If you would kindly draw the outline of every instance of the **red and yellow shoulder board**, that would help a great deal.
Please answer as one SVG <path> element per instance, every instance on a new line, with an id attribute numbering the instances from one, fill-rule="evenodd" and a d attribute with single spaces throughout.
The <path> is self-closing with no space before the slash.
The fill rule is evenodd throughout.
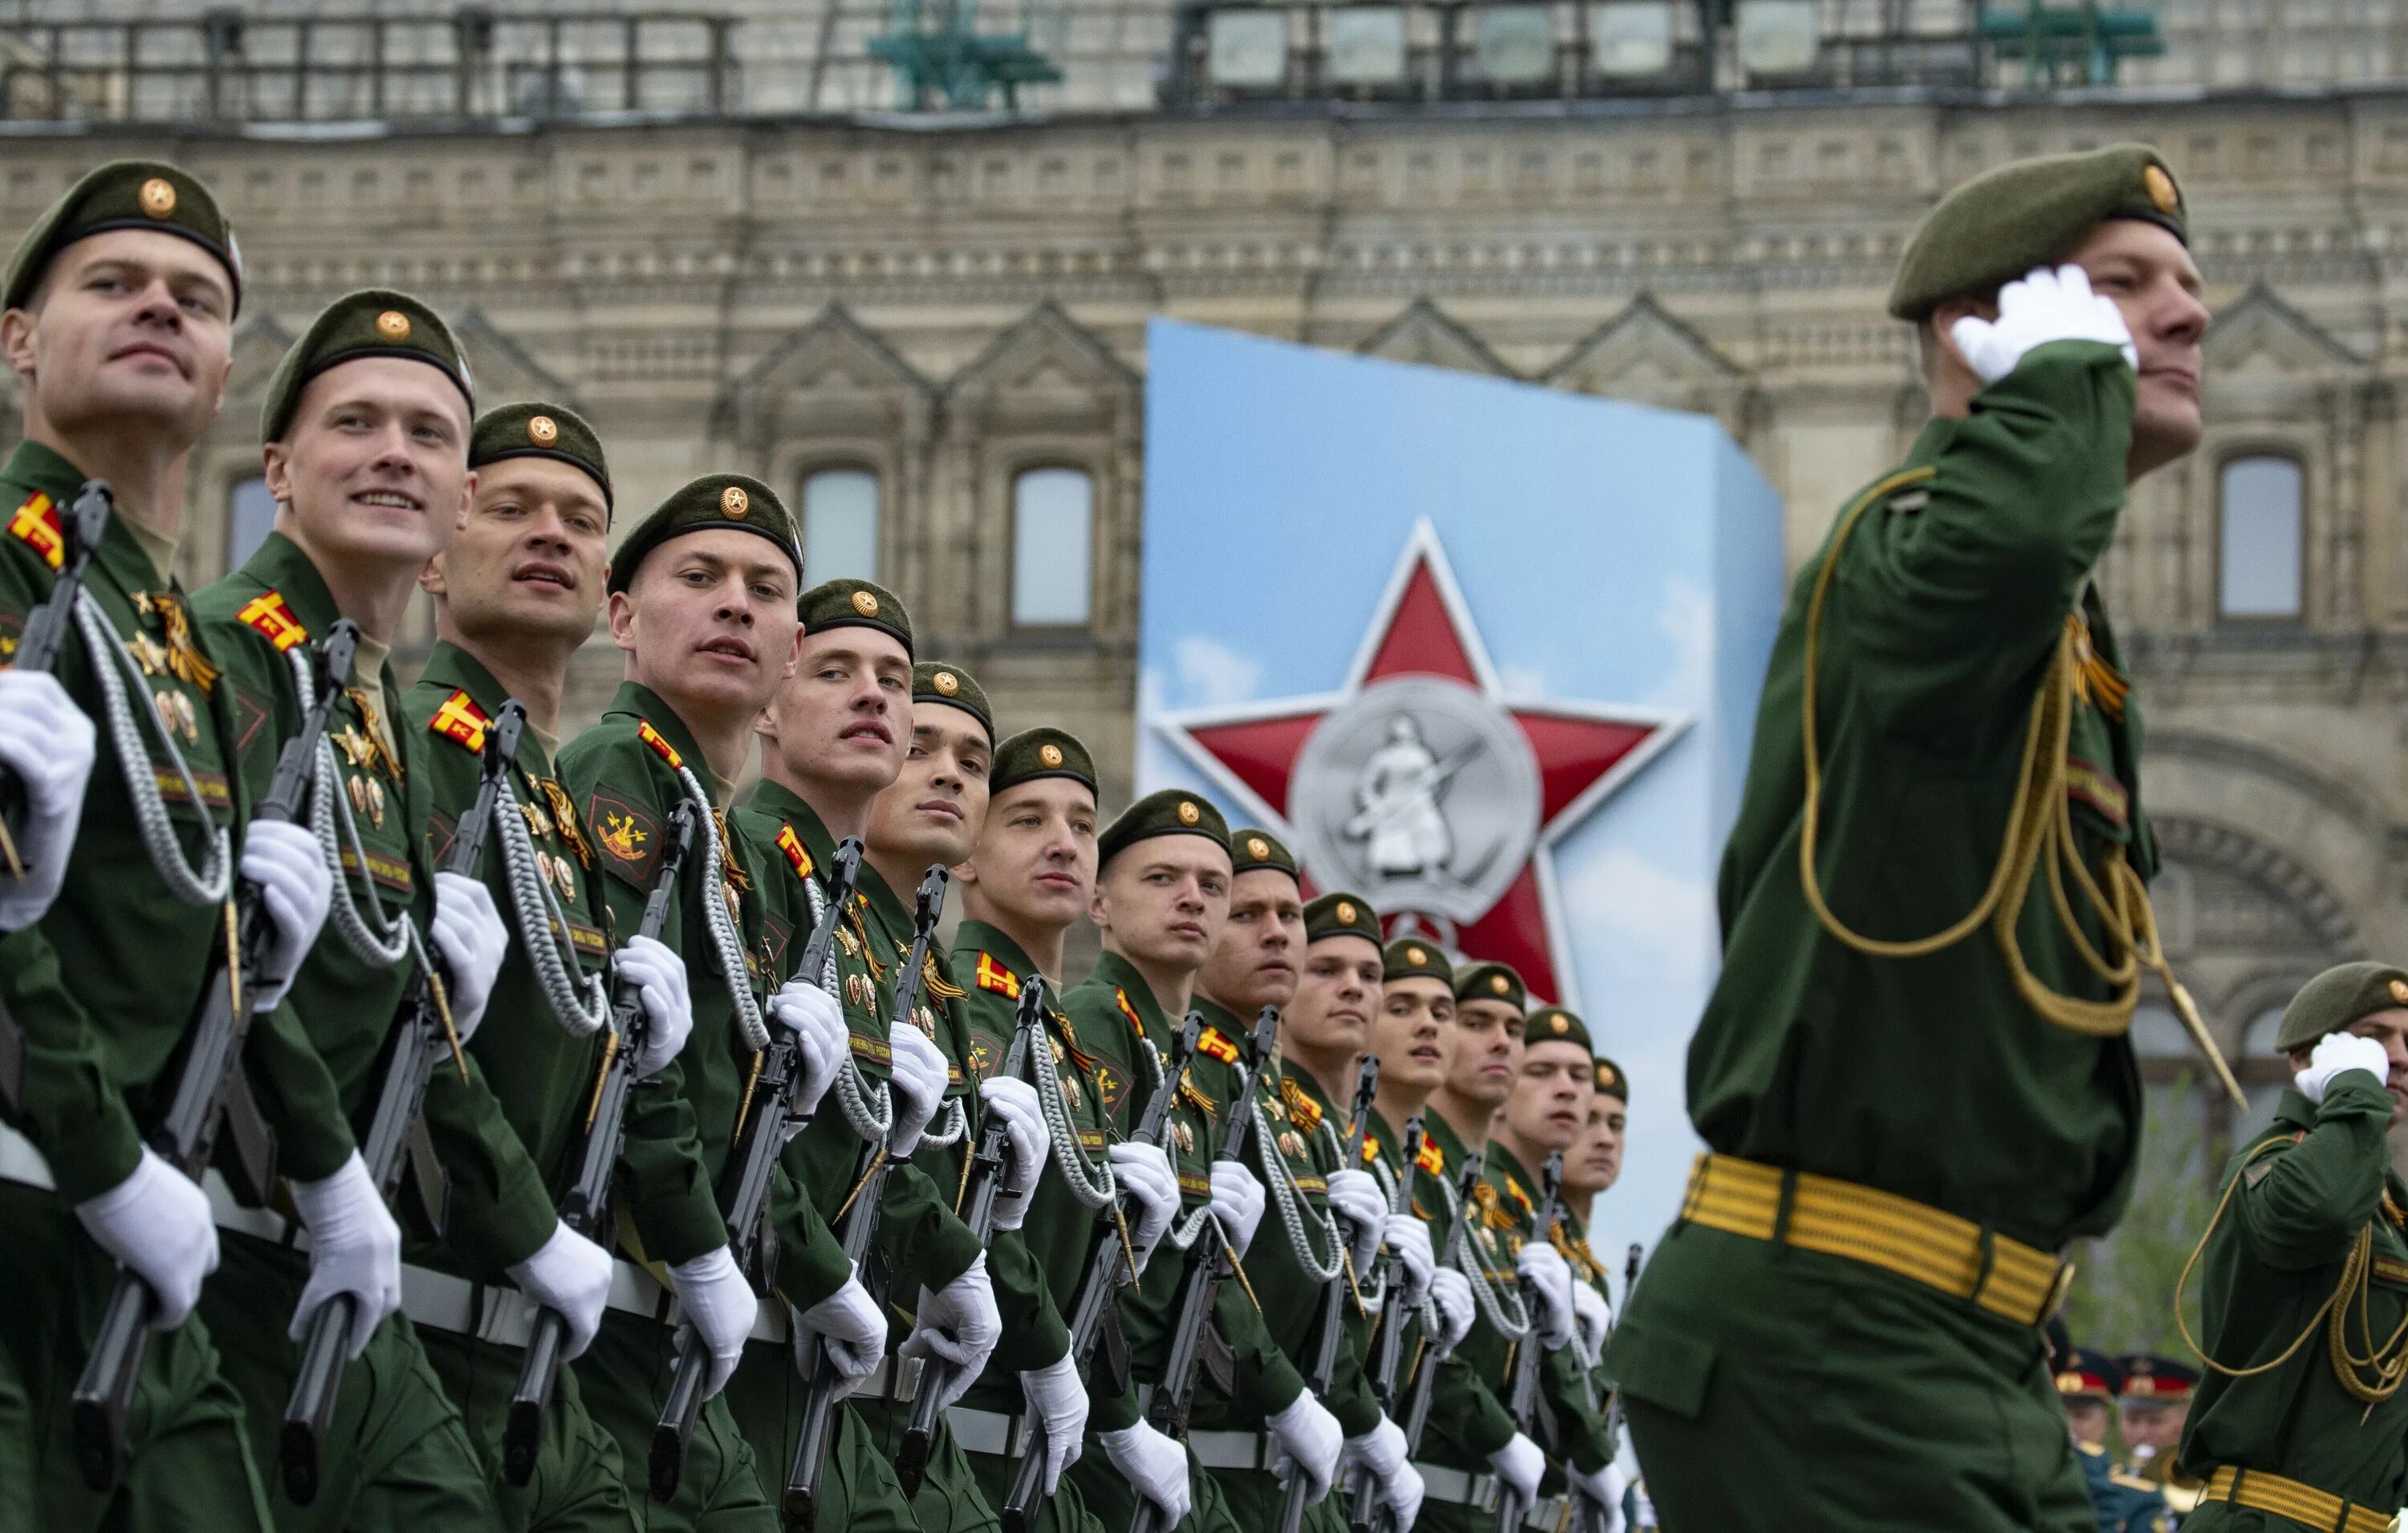
<path id="1" fill-rule="evenodd" d="M 238 609 L 237 618 L 266 638 L 279 652 L 283 652 L 307 640 L 308 634 L 293 615 L 280 593 L 269 590 Z"/>
<path id="2" fill-rule="evenodd" d="M 1146 1030 L 1139 1014 L 1130 1001 L 1124 988 L 1115 987 L 1115 1000 L 1121 1012 L 1141 1038 L 1145 1036 Z"/>
<path id="3" fill-rule="evenodd" d="M 1509 1175 L 1506 1181 L 1506 1188 L 1525 1213 L 1535 1213 L 1535 1206 L 1532 1199 L 1525 1190 L 1521 1188 L 1517 1181 Z"/>
<path id="4" fill-rule="evenodd" d="M 781 824 L 775 843 L 799 878 L 809 879 L 814 869 L 813 860 L 790 824 Z"/>
<path id="5" fill-rule="evenodd" d="M 649 722 L 638 720 L 638 738 L 650 747 L 675 769 L 683 766 L 681 755 Z"/>
<path id="6" fill-rule="evenodd" d="M 1435 1176 L 1444 1176 L 1446 1168 L 1443 1150 L 1434 1139 L 1426 1138 L 1416 1156 L 1416 1166 L 1422 1170 Z"/>
<path id="7" fill-rule="evenodd" d="M 1378 1163 L 1382 1157 L 1382 1152 L 1374 1136 L 1366 1135 L 1362 1144 L 1362 1159 L 1366 1165 Z"/>
<path id="8" fill-rule="evenodd" d="M 979 989 L 1000 994 L 1014 1001 L 1019 998 L 1020 987 L 1018 979 L 1010 969 L 998 963 L 988 953 L 981 952 L 975 972 L 975 981 Z"/>
<path id="9" fill-rule="evenodd" d="M 1198 1052 L 1227 1064 L 1235 1064 L 1240 1056 L 1238 1047 L 1215 1028 L 1208 1026 L 1200 1033 L 1197 1046 Z"/>
<path id="10" fill-rule="evenodd" d="M 492 720 L 464 690 L 455 690 L 440 706 L 429 722 L 429 729 L 458 743 L 471 752 L 481 753 Z"/>
<path id="11" fill-rule="evenodd" d="M 45 493 L 36 492 L 18 508 L 10 521 L 9 532 L 29 546 L 54 572 L 64 566 L 64 543 L 61 516 L 56 505 Z"/>

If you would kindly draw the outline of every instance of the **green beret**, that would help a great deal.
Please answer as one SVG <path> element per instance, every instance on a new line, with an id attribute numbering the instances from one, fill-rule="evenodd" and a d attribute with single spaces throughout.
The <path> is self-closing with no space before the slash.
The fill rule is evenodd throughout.
<path id="1" fill-rule="evenodd" d="M 1082 741 L 1065 730 L 1041 725 L 1011 736 L 999 744 L 989 775 L 990 794 L 997 794 L 1026 781 L 1052 777 L 1067 778 L 1083 784 L 1091 794 L 1097 790 L 1096 775 L 1091 754 Z"/>
<path id="2" fill-rule="evenodd" d="M 2408 970 L 2375 961 L 2358 961 L 2329 968 L 2303 986 L 2286 1008 L 2275 1040 L 2278 1053 L 2310 1047 L 2328 1034 L 2344 1031 L 2364 1017 L 2380 1010 L 2408 1008 Z"/>
<path id="3" fill-rule="evenodd" d="M 894 594 L 866 580 L 838 579 L 822 582 L 802 594 L 799 609 L 806 636 L 845 627 L 864 627 L 886 634 L 899 641 L 908 655 L 913 653 L 913 638 L 910 621 L 903 603 Z"/>
<path id="4" fill-rule="evenodd" d="M 467 466 L 473 470 L 508 458 L 534 457 L 556 460 L 584 471 L 603 491 L 607 509 L 614 509 L 613 491 L 603 449 L 592 426 L 576 413 L 559 406 L 542 402 L 523 402 L 496 407 L 476 419 L 471 434 Z"/>
<path id="5" fill-rule="evenodd" d="M 434 310 L 419 299 L 392 290 L 364 289 L 343 295 L 323 308 L 280 360 L 267 385 L 262 422 L 263 442 L 283 440 L 307 383 L 340 363 L 369 357 L 394 357 L 421 362 L 437 369 L 458 389 L 473 412 L 475 400 L 465 358 L 452 331 Z"/>
<path id="6" fill-rule="evenodd" d="M 982 687 L 965 668 L 948 662 L 922 661 L 913 666 L 913 704 L 939 704 L 954 707 L 973 716 L 982 725 L 991 746 L 996 737 L 990 702 Z"/>
<path id="7" fill-rule="evenodd" d="M 80 178 L 34 222 L 18 243 L 7 271 L 0 309 L 24 307 L 58 252 L 81 238 L 118 229 L 147 229 L 179 236 L 201 247 L 220 262 L 230 279 L 235 311 L 238 311 L 241 294 L 241 261 L 233 228 L 204 184 L 178 166 L 156 161 L 122 160 L 101 165 Z"/>
<path id="8" fill-rule="evenodd" d="M 773 491 L 758 480 L 737 473 L 702 475 L 677 490 L 629 532 L 611 557 L 607 589 L 613 594 L 626 590 L 642 561 L 656 546 L 689 533 L 720 528 L 753 533 L 776 545 L 790 560 L 799 582 L 803 560 L 792 518 Z"/>
<path id="9" fill-rule="evenodd" d="M 1526 1020 L 1523 1035 L 1525 1045 L 1548 1042 L 1575 1042 L 1584 1053 L 1593 1053 L 1593 1046 L 1588 1030 L 1580 1017 L 1562 1007 L 1548 1006 L 1530 1012 Z"/>
<path id="10" fill-rule="evenodd" d="M 1360 895 L 1345 892 L 1335 892 L 1318 896 L 1305 906 L 1304 914 L 1307 945 L 1333 937 L 1354 936 L 1369 941 L 1376 949 L 1384 941 L 1377 910 Z"/>
<path id="11" fill-rule="evenodd" d="M 1182 789 L 1165 789 L 1137 800 L 1104 830 L 1098 839 L 1098 867 L 1108 865 L 1117 853 L 1140 841 L 1168 835 L 1191 835 L 1210 840 L 1226 852 L 1229 848 L 1228 829 L 1220 811 L 1200 795 Z"/>
<path id="12" fill-rule="evenodd" d="M 1388 943 L 1383 951 L 1383 981 L 1390 982 L 1414 978 L 1435 978 L 1453 991 L 1454 967 L 1442 950 L 1425 937 L 1399 938 Z"/>
<path id="13" fill-rule="evenodd" d="M 1621 1099 L 1627 1106 L 1628 1099 L 1627 1074 L 1613 1062 L 1601 1056 L 1595 1059 L 1594 1079 L 1596 1092 Z"/>
<path id="14" fill-rule="evenodd" d="M 1951 191 L 1925 216 L 1901 258 L 1889 299 L 1889 313 L 1901 320 L 1919 321 L 1947 298 L 1984 294 L 2040 265 L 2059 261 L 2098 224 L 2110 219 L 2131 218 L 2156 223 L 2187 244 L 2186 205 L 2171 170 L 2154 147 L 2121 142 L 2090 151 L 2022 159 L 1982 173 Z"/>
<path id="15" fill-rule="evenodd" d="M 1278 838 L 1268 832 L 1257 828 L 1249 828 L 1232 833 L 1233 876 L 1266 869 L 1283 873 L 1301 881 L 1296 858 Z"/>
<path id="16" fill-rule="evenodd" d="M 1518 972 L 1504 963 L 1484 961 L 1461 965 L 1455 970 L 1455 992 L 1457 1001 L 1479 1000 L 1501 1002 L 1511 1006 L 1517 1012 L 1523 1011 L 1527 1004 L 1526 989 Z"/>

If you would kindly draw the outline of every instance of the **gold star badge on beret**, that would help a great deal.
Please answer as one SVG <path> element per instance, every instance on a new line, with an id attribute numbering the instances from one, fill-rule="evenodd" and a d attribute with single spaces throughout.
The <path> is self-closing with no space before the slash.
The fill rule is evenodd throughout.
<path id="1" fill-rule="evenodd" d="M 865 590 L 855 590 L 851 598 L 853 609 L 864 617 L 875 617 L 879 609 L 878 599 L 873 594 Z"/>
<path id="2" fill-rule="evenodd" d="M 559 425 L 551 416 L 538 414 L 529 418 L 526 426 L 527 438 L 531 443 L 540 446 L 548 446 L 556 441 L 559 436 Z"/>
<path id="3" fill-rule="evenodd" d="M 939 693 L 948 697 L 958 694 L 960 684 L 958 679 L 950 671 L 939 670 L 933 676 L 932 684 Z M 1054 751 L 1050 745 L 1046 750 Z M 1054 752 L 1058 756 L 1058 750 Z"/>
<path id="4" fill-rule="evenodd" d="M 1558 1036 L 1568 1033 L 1570 1029 L 1570 1024 L 1564 1016 L 1559 1013 L 1551 1018 L 1552 1031 Z"/>
<path id="5" fill-rule="evenodd" d="M 1355 907 L 1350 902 L 1342 901 L 1336 907 L 1336 915 L 1340 924 L 1352 925 L 1356 920 Z"/>
<path id="6" fill-rule="evenodd" d="M 1407 949 L 1408 961 L 1416 966 L 1426 964 L 1427 958 L 1426 951 L 1417 946 Z"/>
<path id="7" fill-rule="evenodd" d="M 175 186 L 165 179 L 154 177 L 145 180 L 138 193 L 138 202 L 143 212 L 153 219 L 166 219 L 174 214 L 178 199 Z"/>
<path id="8" fill-rule="evenodd" d="M 378 335 L 388 341 L 397 342 L 408 339 L 411 332 L 411 322 L 407 315 L 396 309 L 388 309 L 380 313 L 374 322 Z"/>
<path id="9" fill-rule="evenodd" d="M 2172 215 L 2179 208 L 2179 196 L 2172 177 L 2160 166 L 2153 164 L 2143 166 L 2143 187 L 2153 206 L 2161 213 Z"/>
<path id="10" fill-rule="evenodd" d="M 1601 1062 L 1597 1066 L 1596 1078 L 1598 1086 L 1601 1089 L 1610 1089 L 1615 1084 L 1617 1078 L 1616 1071 L 1611 1064 Z"/>
<path id="11" fill-rule="evenodd" d="M 1511 982 L 1504 974 L 1491 974 L 1489 987 L 1493 993 L 1501 996 L 1511 994 Z"/>
<path id="12" fill-rule="evenodd" d="M 2389 989 L 2394 1000 L 2408 1006 L 2408 982 L 2396 979 L 2390 981 Z"/>
<path id="13" fill-rule="evenodd" d="M 1039 756 L 1043 765 L 1049 768 L 1061 766 L 1064 760 L 1064 753 L 1058 746 L 1049 743 L 1040 747 Z"/>
<path id="14" fill-rule="evenodd" d="M 750 496 L 740 486 L 729 485 L 723 490 L 721 497 L 721 508 L 724 514 L 737 520 L 743 520 L 750 512 Z"/>
<path id="15" fill-rule="evenodd" d="M 1193 826 L 1200 823 L 1200 811 L 1193 802 L 1183 800 L 1178 805 L 1177 815 L 1181 824 Z"/>
<path id="16" fill-rule="evenodd" d="M 1268 842 L 1261 838 L 1249 838 L 1247 845 L 1250 856 L 1258 859 L 1268 857 L 1270 849 Z"/>

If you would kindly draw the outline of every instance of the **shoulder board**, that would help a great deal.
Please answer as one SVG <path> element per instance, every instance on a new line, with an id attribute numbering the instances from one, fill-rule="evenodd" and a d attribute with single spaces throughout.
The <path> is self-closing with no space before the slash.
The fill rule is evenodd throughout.
<path id="1" fill-rule="evenodd" d="M 10 521 L 9 532 L 29 547 L 54 571 L 63 568 L 64 554 L 64 539 L 59 509 L 47 494 L 36 491 L 17 509 Z"/>
<path id="2" fill-rule="evenodd" d="M 1200 1033 L 1197 1046 L 1198 1052 L 1226 1064 L 1235 1064 L 1239 1056 L 1238 1046 L 1213 1027 L 1208 1026 Z"/>
<path id="3" fill-rule="evenodd" d="M 1015 1002 L 1019 998 L 1020 985 L 1016 976 L 1007 967 L 997 962 L 987 953 L 980 952 L 974 978 L 978 989 L 1002 995 Z"/>
<path id="4" fill-rule="evenodd" d="M 1443 1176 L 1445 1172 L 1445 1158 L 1442 1147 L 1431 1139 L 1426 1137 L 1416 1157 L 1416 1166 L 1422 1170 L 1435 1176 Z"/>
<path id="5" fill-rule="evenodd" d="M 775 842 L 797 877 L 808 880 L 814 871 L 813 860 L 790 824 L 781 824 Z M 669 757 L 673 762 L 675 757 L 672 750 Z M 667 749 L 664 741 L 661 748 Z"/>
<path id="6" fill-rule="evenodd" d="M 275 590 L 269 590 L 251 601 L 236 612 L 237 619 L 265 638 L 279 652 L 287 652 L 308 638 L 307 631 L 292 614 L 283 597 Z"/>
<path id="7" fill-rule="evenodd" d="M 1521 1188 L 1517 1181 L 1509 1175 L 1506 1180 L 1507 1190 L 1518 1204 L 1525 1213 L 1535 1212 L 1535 1206 L 1533 1201 L 1525 1190 Z"/>
<path id="8" fill-rule="evenodd" d="M 1142 1039 L 1147 1031 L 1139 1014 L 1127 996 L 1125 988 L 1115 987 L 1115 998 L 1119 1010 Z"/>
<path id="9" fill-rule="evenodd" d="M 430 731 L 452 740 L 473 753 L 482 754 L 486 732 L 493 722 L 465 690 L 455 690 L 439 707 L 427 724 Z"/>
<path id="10" fill-rule="evenodd" d="M 648 722 L 638 719 L 638 738 L 651 748 L 673 768 L 682 767 L 683 764 L 681 753 Z"/>
<path id="11" fill-rule="evenodd" d="M 1380 1147 L 1375 1138 L 1367 1134 L 1363 1139 L 1361 1154 L 1365 1165 L 1377 1164 L 1382 1158 Z"/>

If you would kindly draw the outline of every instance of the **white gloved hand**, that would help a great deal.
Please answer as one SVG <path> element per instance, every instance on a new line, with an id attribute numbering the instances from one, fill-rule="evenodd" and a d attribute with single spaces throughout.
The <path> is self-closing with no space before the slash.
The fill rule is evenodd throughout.
<path id="1" fill-rule="evenodd" d="M 1439 1314 L 1442 1335 L 1439 1339 L 1447 1350 L 1459 1345 L 1471 1327 L 1475 1317 L 1474 1300 L 1468 1277 L 1453 1268 L 1439 1268 L 1432 1278 L 1431 1300 Z"/>
<path id="2" fill-rule="evenodd" d="M 1080 1458 L 1089 1405 L 1086 1390 L 1070 1357 L 1067 1355 L 1043 1368 L 1023 1371 L 1019 1375 L 1032 1419 L 1042 1426 L 1046 1461 L 1040 1494 L 1054 1495 L 1063 1472 Z"/>
<path id="3" fill-rule="evenodd" d="M 25 872 L 20 881 L 0 872 L 0 931 L 19 930 L 36 922 L 59 894 L 78 833 L 85 793 L 95 758 L 95 729 L 55 678 L 43 672 L 0 671 L 0 764 L 13 771 L 24 791 L 25 818 L 15 833 L 16 848 Z"/>
<path id="4" fill-rule="evenodd" d="M 2344 1032 L 2328 1033 L 2315 1046 L 2308 1065 L 2294 1075 L 2295 1087 L 2312 1102 L 2319 1104 L 2334 1078 L 2350 1070 L 2365 1070 L 2372 1075 L 2377 1084 L 2386 1084 L 2389 1067 L 2386 1046 L 2375 1039 Z"/>
<path id="5" fill-rule="evenodd" d="M 508 1274 L 521 1292 L 561 1315 L 568 1327 L 563 1360 L 573 1360 L 584 1352 L 597 1331 L 612 1281 L 614 1264 L 609 1253 L 561 1222 L 544 1244 L 530 1258 L 508 1268 Z"/>
<path id="6" fill-rule="evenodd" d="M 1241 1261 L 1264 1212 L 1266 1196 L 1263 1186 L 1249 1168 L 1236 1160 L 1216 1159 L 1211 1166 L 1211 1205 L 1234 1256 Z"/>
<path id="7" fill-rule="evenodd" d="M 1595 1287 L 1585 1282 L 1575 1282 L 1571 1289 L 1575 1326 L 1575 1344 L 1584 1366 L 1593 1369 L 1600 1363 L 1602 1348 L 1612 1326 L 1612 1312 L 1608 1302 Z"/>
<path id="8" fill-rule="evenodd" d="M 737 1266 L 729 1248 L 724 1245 L 667 1268 L 670 1283 L 686 1320 L 712 1358 L 704 1382 L 704 1399 L 717 1396 L 734 1371 L 757 1316 L 758 1297 Z M 687 1327 L 680 1326 L 678 1346 L 687 1345 Z"/>
<path id="9" fill-rule="evenodd" d="M 1134 1205 L 1128 1234 L 1140 1272 L 1177 1216 L 1181 1202 L 1177 1179 L 1166 1152 L 1160 1146 L 1130 1141 L 1112 1144 L 1108 1153 L 1118 1183 Z"/>
<path id="10" fill-rule="evenodd" d="M 293 1200 L 312 1238 L 309 1275 L 288 1330 L 289 1340 L 302 1341 L 320 1305 L 340 1293 L 351 1295 L 355 1300 L 347 1354 L 357 1359 L 379 1325 L 400 1307 L 400 1230 L 371 1181 L 357 1150 L 337 1171 L 322 1181 L 290 1182 Z"/>
<path id="11" fill-rule="evenodd" d="M 1346 1221 L 1347 1235 L 1358 1281 L 1367 1279 L 1379 1250 L 1382 1225 L 1388 1212 L 1387 1201 L 1371 1174 L 1354 1168 L 1334 1171 L 1327 1176 L 1327 1196 L 1330 1209 Z"/>
<path id="12" fill-rule="evenodd" d="M 1307 1504 L 1318 1502 L 1329 1490 L 1344 1443 L 1342 1429 L 1334 1415 L 1307 1390 L 1288 1407 L 1266 1419 L 1266 1426 L 1279 1440 L 1287 1456 L 1287 1466 L 1280 1475 L 1283 1484 L 1299 1467 L 1308 1478 Z"/>
<path id="13" fill-rule="evenodd" d="M 1593 1474 L 1584 1474 L 1567 1465 L 1568 1476 L 1576 1489 L 1596 1502 L 1602 1510 L 1602 1533 L 1624 1533 L 1623 1502 L 1627 1482 L 1616 1464 L 1610 1461 Z"/>
<path id="14" fill-rule="evenodd" d="M 1435 1256 L 1426 1224 L 1410 1212 L 1386 1215 L 1380 1227 L 1381 1242 L 1397 1256 L 1397 1270 L 1401 1281 L 1401 1302 L 1408 1308 L 1418 1307 L 1429 1292 L 1436 1267 Z"/>
<path id="15" fill-rule="evenodd" d="M 1344 1461 L 1367 1469 L 1377 1483 L 1379 1497 L 1395 1511 L 1394 1526 L 1400 1528 L 1412 1528 L 1425 1494 L 1424 1482 L 1408 1461 L 1405 1436 L 1401 1428 L 1383 1413 L 1373 1431 L 1346 1440 Z"/>
<path id="16" fill-rule="evenodd" d="M 458 1041 L 466 1045 L 480 1024 L 508 948 L 508 932 L 483 881 L 449 870 L 436 872 L 436 910 L 429 934 L 445 965 L 448 1003 Z"/>
<path id="17" fill-rule="evenodd" d="M 1538 1294 L 1542 1311 L 1536 1321 L 1541 1339 L 1549 1351 L 1570 1344 L 1574 1329 L 1571 1292 L 1572 1282 L 1568 1264 L 1553 1245 L 1542 1239 L 1530 1241 L 1522 1248 L 1515 1265 L 1526 1287 Z"/>
<path id="18" fill-rule="evenodd" d="M 1192 1502 L 1188 1461 L 1184 1448 L 1143 1421 L 1119 1431 L 1101 1433 L 1098 1440 L 1109 1460 L 1138 1495 L 1162 1510 L 1167 1523 L 1175 1524 L 1186 1517 Z"/>
<path id="19" fill-rule="evenodd" d="M 260 908 L 272 928 L 264 970 L 252 979 L 251 1006 L 254 1012 L 271 1011 L 286 993 L 317 938 L 326 916 L 333 893 L 332 874 L 314 835 L 305 827 L 289 822 L 255 820 L 245 827 L 239 868 L 242 877 L 260 888 Z"/>
<path id="20" fill-rule="evenodd" d="M 771 1017 L 796 1036 L 800 1076 L 796 1110 L 798 1117 L 812 1115 L 850 1053 L 850 1035 L 839 1002 L 819 984 L 799 979 L 788 981 L 770 999 L 767 1007 Z"/>
<path id="21" fill-rule="evenodd" d="M 646 1019 L 645 1040 L 634 1069 L 638 1079 L 649 1077 L 678 1056 L 692 1032 L 693 1019 L 688 976 L 682 958 L 659 939 L 638 933 L 611 957 L 614 979 L 633 983 Z"/>
<path id="22" fill-rule="evenodd" d="M 219 1244 L 207 1194 L 157 1153 L 144 1146 L 132 1173 L 115 1187 L 74 1206 L 74 1212 L 93 1242 L 142 1280 L 153 1295 L 152 1329 L 170 1330 L 180 1325 L 195 1306 L 205 1279 L 219 1266 Z"/>
<path id="23" fill-rule="evenodd" d="M 2112 299 L 2094 293 L 2084 268 L 2069 264 L 2053 270 L 2043 265 L 2003 286 L 1999 294 L 1999 318 L 1994 322 L 1969 315 L 1956 321 L 1948 333 L 1956 349 L 1985 385 L 2008 376 L 2028 351 L 2048 342 L 2076 338 L 2119 346 L 2128 365 L 2137 367 L 2137 351 L 2123 316 Z"/>
<path id="24" fill-rule="evenodd" d="M 1518 1431 L 1506 1445 L 1489 1455 L 1489 1462 L 1499 1480 L 1517 1493 L 1526 1511 L 1536 1502 L 1539 1485 L 1545 1468 L 1544 1455 L 1531 1439 Z"/>
<path id="25" fill-rule="evenodd" d="M 887 1327 L 878 1304 L 859 1280 L 857 1266 L 844 1285 L 807 1310 L 798 1311 L 799 1325 L 789 1331 L 799 1367 L 805 1364 L 804 1351 L 815 1339 L 824 1344 L 823 1358 L 834 1366 L 840 1381 L 834 1397 L 839 1400 L 853 1395 L 877 1368 L 884 1355 Z"/>
<path id="26" fill-rule="evenodd" d="M 983 1108 L 1002 1124 L 1009 1145 L 1004 1172 L 994 1207 L 993 1227 L 999 1232 L 1020 1229 L 1044 1168 L 1049 1136 L 1034 1085 L 1023 1079 L 999 1077 L 986 1081 L 978 1088 Z"/>
<path id="27" fill-rule="evenodd" d="M 1001 1337 L 1001 1320 L 982 1252 L 967 1269 L 936 1294 L 922 1288 L 915 1327 L 897 1351 L 901 1355 L 937 1358 L 950 1366 L 939 1394 L 939 1408 L 949 1408 L 976 1382 Z M 924 1374 L 920 1388 L 931 1388 L 932 1374 Z"/>
<path id="28" fill-rule="evenodd" d="M 926 1126 L 939 1109 L 949 1077 L 948 1064 L 940 1050 L 915 1026 L 907 1025 L 892 1029 L 891 1049 L 890 1096 L 893 1103 L 893 1119 L 888 1139 L 890 1155 L 896 1160 L 909 1158 L 917 1147 Z"/>

